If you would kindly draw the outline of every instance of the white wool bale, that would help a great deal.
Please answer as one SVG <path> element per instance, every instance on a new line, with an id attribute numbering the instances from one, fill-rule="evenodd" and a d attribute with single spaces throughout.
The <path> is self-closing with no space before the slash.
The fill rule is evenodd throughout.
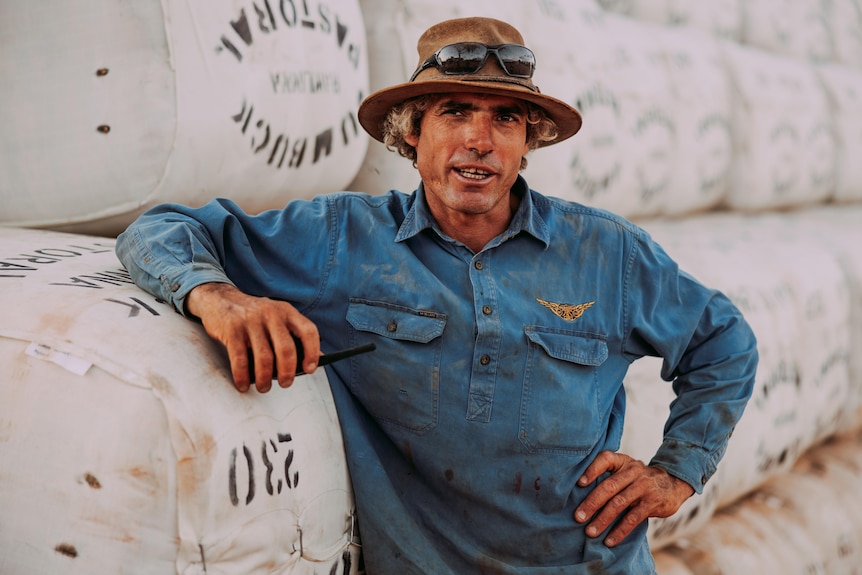
<path id="1" fill-rule="evenodd" d="M 849 389 L 845 408 L 836 424 L 839 430 L 852 429 L 862 423 L 862 357 L 853 350 L 862 349 L 862 251 L 856 248 L 862 241 L 862 228 L 859 224 L 862 219 L 862 206 L 851 205 L 821 207 L 815 210 L 807 210 L 794 216 L 791 225 L 799 231 L 800 236 L 814 238 L 825 246 L 829 253 L 839 263 L 849 294 L 849 309 L 848 318 L 850 329 L 846 345 L 848 352 L 848 361 L 847 365 Z"/>
<path id="2" fill-rule="evenodd" d="M 287 390 L 277 389 L 266 395 L 235 392 L 223 352 L 200 328 L 134 286 L 113 253 L 111 239 L 0 227 L 0 287 L 4 321 L 0 329 L 0 362 L 4 367 L 0 387 L 0 507 L 5 511 L 0 526 L 0 571 L 8 575 L 68 573 L 277 573 L 356 572 L 358 549 L 352 543 L 353 501 L 340 432 L 325 373 L 301 377 Z"/>
<path id="3" fill-rule="evenodd" d="M 719 44 L 715 39 L 693 30 L 676 30 L 668 29 L 656 35 L 664 56 L 673 89 L 673 107 L 678 143 L 673 164 L 673 176 L 660 213 L 667 215 L 676 215 L 710 208 L 721 202 L 728 192 L 731 164 L 733 157 L 731 127 L 731 94 L 729 80 Z"/>
<path id="4" fill-rule="evenodd" d="M 760 524 L 739 521 L 727 513 L 718 513 L 701 529 L 692 536 L 680 539 L 671 547 L 664 550 L 681 560 L 693 573 L 715 575 L 763 574 L 784 573 L 780 559 L 770 552 L 768 548 L 751 543 L 764 540 L 766 536 Z"/>
<path id="5" fill-rule="evenodd" d="M 862 68 L 862 2 L 858 0 L 833 0 L 830 12 L 830 28 L 833 40 L 835 61 L 858 68 Z"/>
<path id="6" fill-rule="evenodd" d="M 542 90 L 574 105 L 583 115 L 583 128 L 572 140 L 536 152 L 531 156 L 528 178 L 534 188 L 550 194 L 608 209 L 632 218 L 658 214 L 666 203 L 674 172 L 679 143 L 669 75 L 656 37 L 662 28 L 596 10 L 588 4 L 562 4 L 557 14 L 537 15 L 527 26 L 537 54 L 541 54 Z"/>
<path id="7" fill-rule="evenodd" d="M 860 546 L 852 542 L 859 540 L 860 535 L 847 509 L 847 499 L 838 491 L 842 486 L 843 481 L 835 479 L 840 470 L 822 460 L 815 464 L 807 454 L 801 458 L 790 472 L 774 479 L 761 487 L 752 503 L 763 501 L 776 511 L 770 522 L 774 526 L 773 536 L 766 544 L 773 545 L 783 540 L 790 541 L 802 558 L 797 564 L 806 567 L 802 572 L 817 573 L 853 573 L 862 558 Z"/>
<path id="8" fill-rule="evenodd" d="M 734 138 L 734 155 L 731 184 L 726 203 L 730 208 L 740 210 L 773 209 L 820 202 L 834 195 L 836 168 L 836 145 L 829 102 L 815 75 L 813 66 L 797 60 L 772 55 L 756 49 L 724 43 L 724 48 L 733 86 L 732 131 Z"/>
<path id="9" fill-rule="evenodd" d="M 862 201 L 862 162 L 858 162 L 862 154 L 862 97 L 862 66 L 855 68 L 833 64 L 817 66 L 816 71 L 829 98 L 833 118 L 837 144 L 837 162 L 835 192 L 833 198 L 838 201 Z"/>
<path id="10" fill-rule="evenodd" d="M 828 244 L 823 242 L 820 234 L 804 232 L 807 226 L 798 220 L 807 218 L 805 212 L 786 216 L 767 215 L 758 219 L 758 225 L 753 231 L 757 244 L 763 245 L 788 283 L 799 329 L 795 344 L 795 357 L 799 376 L 800 428 L 807 432 L 802 438 L 803 446 L 807 447 L 833 434 L 845 420 L 853 416 L 849 402 L 851 391 L 849 380 L 848 359 L 850 355 L 850 295 L 845 272 Z"/>
<path id="11" fill-rule="evenodd" d="M 81 6 L 16 3 L 4 7 L 0 30 L 4 53 L 0 66 L 5 88 L 0 96 L 0 198 L 4 207 L 0 224 L 116 234 L 144 209 L 165 200 L 198 205 L 216 196 L 230 196 L 250 212 L 281 206 L 289 199 L 345 187 L 359 168 L 368 142 L 354 114 L 368 87 L 366 39 L 358 1 L 317 0 L 294 2 L 218 0 L 204 4 L 172 3 L 119 3 L 105 0 Z"/>
<path id="12" fill-rule="evenodd" d="M 659 550 L 653 553 L 657 575 L 695 575 L 685 564 L 682 560 L 667 552 Z"/>
<path id="13" fill-rule="evenodd" d="M 648 21 L 663 25 L 676 26 L 695 29 L 699 32 L 733 40 L 740 40 L 742 31 L 742 9 L 741 0 L 715 0 L 708 2 L 693 2 L 689 0 L 633 0 L 629 15 L 640 20 Z"/>
<path id="14" fill-rule="evenodd" d="M 596 0 L 598 6 L 607 11 L 627 16 L 630 16 L 632 12 L 635 0 Z"/>
<path id="15" fill-rule="evenodd" d="M 830 61 L 834 59 L 834 50 L 829 19 L 831 2 L 827 0 L 746 0 L 743 4 L 743 19 L 742 42 L 748 45 L 758 47 L 772 53 L 817 62 Z"/>

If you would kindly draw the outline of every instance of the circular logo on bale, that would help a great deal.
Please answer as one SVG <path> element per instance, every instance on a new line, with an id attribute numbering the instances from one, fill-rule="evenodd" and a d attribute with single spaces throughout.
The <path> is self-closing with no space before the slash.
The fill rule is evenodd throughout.
<path id="1" fill-rule="evenodd" d="M 367 65 L 365 51 L 365 34 L 360 15 L 346 12 L 347 8 L 336 2 L 317 2 L 313 0 L 255 0 L 239 3 L 233 15 L 213 37 L 216 63 L 228 66 L 243 83 L 236 92 L 236 99 L 228 119 L 233 122 L 236 136 L 245 140 L 247 149 L 262 169 L 291 171 L 321 163 L 328 159 L 339 159 L 338 150 L 348 148 L 355 139 L 364 138 L 354 113 L 367 90 Z"/>
<path id="2" fill-rule="evenodd" d="M 671 180 L 673 168 L 672 161 L 676 144 L 676 129 L 674 120 L 660 108 L 654 106 L 638 118 L 633 131 L 637 147 L 643 152 L 637 156 L 635 167 L 635 174 L 638 185 L 640 199 L 646 203 L 659 196 L 666 191 Z"/>
<path id="3" fill-rule="evenodd" d="M 574 155 L 570 163 L 572 182 L 575 189 L 588 200 L 605 193 L 619 181 L 622 169 L 618 137 L 621 130 L 620 110 L 617 98 L 611 91 L 601 85 L 596 85 L 579 95 L 574 103 L 585 119 L 584 126 L 577 142 Z"/>
<path id="4" fill-rule="evenodd" d="M 781 198 L 792 194 L 797 188 L 799 177 L 799 166 L 796 155 L 799 140 L 797 128 L 785 122 L 778 123 L 770 134 L 769 140 L 772 156 L 770 179 L 774 198 Z"/>
<path id="5" fill-rule="evenodd" d="M 697 138 L 700 154 L 698 158 L 697 169 L 700 193 L 705 196 L 719 193 L 727 184 L 732 162 L 732 144 L 729 118 L 720 114 L 709 114 L 698 124 Z"/>

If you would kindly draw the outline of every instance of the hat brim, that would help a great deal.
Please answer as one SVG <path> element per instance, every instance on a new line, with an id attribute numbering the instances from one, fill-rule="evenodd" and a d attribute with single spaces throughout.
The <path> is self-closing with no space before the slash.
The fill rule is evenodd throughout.
<path id="1" fill-rule="evenodd" d="M 510 97 L 528 101 L 542 108 L 557 125 L 558 133 L 556 139 L 539 142 L 539 147 L 545 147 L 562 141 L 576 134 L 582 125 L 581 115 L 576 109 L 560 100 L 512 83 L 488 81 L 472 81 L 460 79 L 441 79 L 410 83 L 405 83 L 382 89 L 370 95 L 361 103 L 357 113 L 360 124 L 376 140 L 383 142 L 383 122 L 392 108 L 410 98 L 430 94 L 457 93 L 478 93 Z"/>

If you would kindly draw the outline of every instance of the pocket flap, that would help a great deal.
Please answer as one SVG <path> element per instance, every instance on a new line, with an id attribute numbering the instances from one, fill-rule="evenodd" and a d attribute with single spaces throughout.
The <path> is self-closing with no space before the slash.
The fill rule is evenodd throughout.
<path id="1" fill-rule="evenodd" d="M 527 336 L 531 341 L 544 349 L 551 357 L 584 365 L 593 366 L 601 365 L 608 358 L 608 350 L 606 341 L 597 336 L 583 333 L 555 331 L 534 327 L 527 327 L 525 331 Z"/>
<path id="2" fill-rule="evenodd" d="M 426 343 L 442 335 L 446 322 L 446 316 L 435 312 L 416 310 L 384 303 L 355 300 L 350 301 L 346 320 L 357 330 L 369 332 L 388 338 L 422 343 Z"/>

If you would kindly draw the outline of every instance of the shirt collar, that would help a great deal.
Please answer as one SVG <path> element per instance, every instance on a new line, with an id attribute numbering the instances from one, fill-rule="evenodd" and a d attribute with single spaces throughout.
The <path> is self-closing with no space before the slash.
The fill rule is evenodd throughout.
<path id="1" fill-rule="evenodd" d="M 521 232 L 525 232 L 531 235 L 548 246 L 550 242 L 550 234 L 544 221 L 535 208 L 533 194 L 524 178 L 520 174 L 512 188 L 511 192 L 521 197 L 521 202 L 509 225 L 508 229 L 489 245 L 495 245 L 516 236 Z M 425 198 L 424 185 L 420 183 L 419 188 L 414 192 L 412 204 L 396 236 L 395 241 L 400 242 L 408 239 L 429 228 L 444 237 L 428 208 Z"/>

